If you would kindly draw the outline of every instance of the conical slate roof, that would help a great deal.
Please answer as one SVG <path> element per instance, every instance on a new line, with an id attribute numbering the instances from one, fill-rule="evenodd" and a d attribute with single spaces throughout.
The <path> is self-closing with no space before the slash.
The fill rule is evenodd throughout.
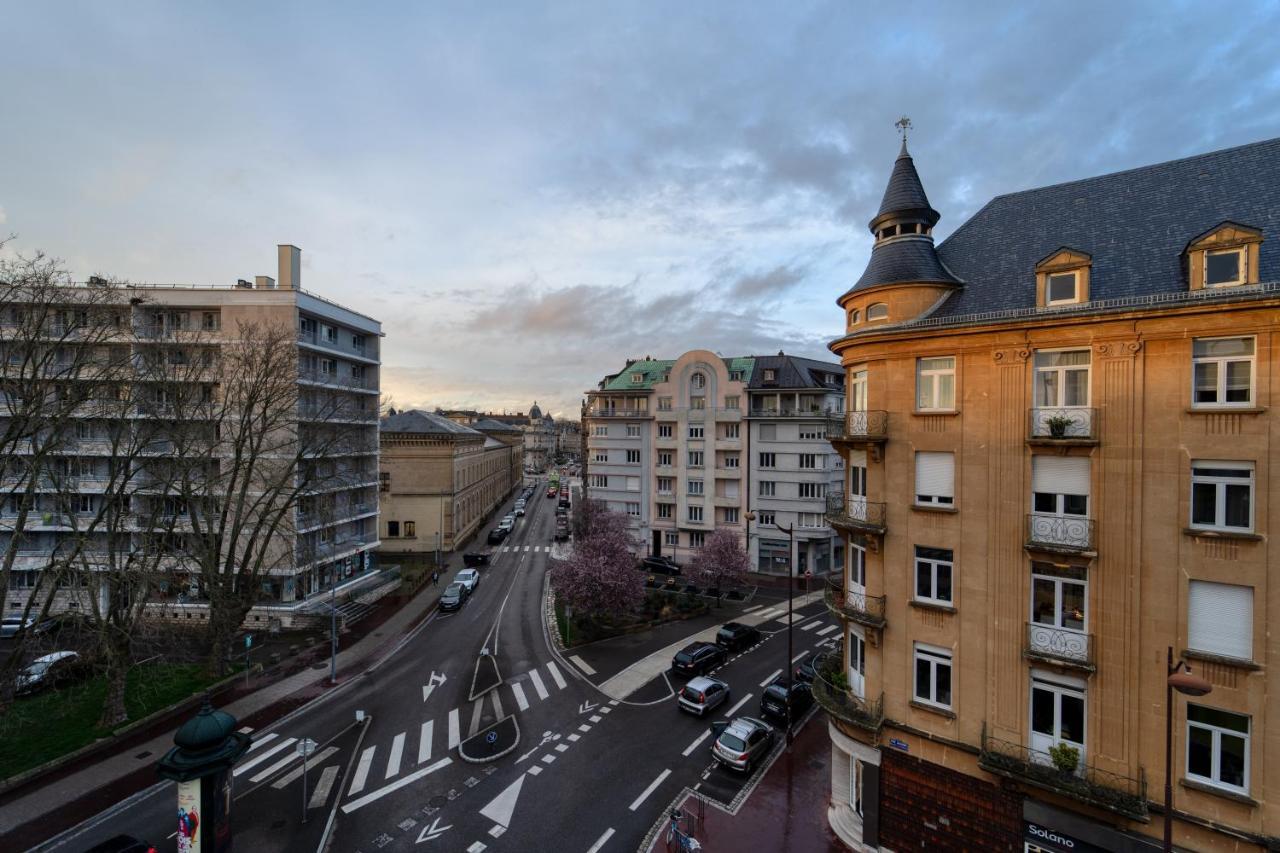
<path id="1" fill-rule="evenodd" d="M 926 220 L 930 225 L 935 224 L 940 217 L 939 213 L 931 207 L 919 176 L 904 140 L 901 150 L 896 160 L 876 217 L 872 221 L 870 226 L 874 231 L 880 223 L 903 216 L 908 216 L 915 220 Z"/>

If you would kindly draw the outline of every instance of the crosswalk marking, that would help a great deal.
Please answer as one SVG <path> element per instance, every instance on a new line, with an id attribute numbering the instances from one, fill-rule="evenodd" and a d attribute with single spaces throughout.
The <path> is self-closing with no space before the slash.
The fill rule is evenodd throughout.
<path id="1" fill-rule="evenodd" d="M 448 718 L 448 749 L 456 748 L 460 743 L 459 724 L 458 709 L 456 708 L 450 711 Z"/>
<path id="2" fill-rule="evenodd" d="M 763 605 L 761 604 L 756 604 L 744 609 L 743 613 L 750 613 L 753 611 L 760 609 Z"/>
<path id="3" fill-rule="evenodd" d="M 536 670 L 532 670 L 528 673 L 538 695 L 541 700 L 547 699 L 549 694 L 539 674 Z"/>
<path id="4" fill-rule="evenodd" d="M 810 631 L 822 624 L 820 620 L 816 620 L 805 625 L 801 626 L 801 630 Z"/>
<path id="5" fill-rule="evenodd" d="M 386 780 L 392 778 L 399 773 L 405 738 L 405 733 L 403 732 L 396 735 L 393 741 L 385 775 Z"/>
<path id="6" fill-rule="evenodd" d="M 269 733 L 253 740 L 249 750 L 251 752 L 255 750 L 278 737 L 277 733 Z"/>
<path id="7" fill-rule="evenodd" d="M 300 761 L 297 767 L 273 783 L 272 788 L 283 789 L 302 776 L 304 768 Z M 337 752 L 337 747 L 329 747 L 309 757 L 307 763 L 308 770 L 312 770 L 321 764 L 331 755 Z"/>
<path id="8" fill-rule="evenodd" d="M 468 733 L 468 737 L 474 736 L 478 729 L 483 709 L 483 697 L 474 701 L 472 715 L 470 722 Z"/>
<path id="9" fill-rule="evenodd" d="M 767 621 L 778 615 L 780 611 L 777 608 L 771 607 L 756 614 L 761 617 L 763 621 Z"/>
<path id="10" fill-rule="evenodd" d="M 514 683 L 510 685 L 518 706 L 521 711 L 527 710 L 529 705 L 521 684 Z"/>
<path id="11" fill-rule="evenodd" d="M 589 676 L 595 674 L 597 671 L 578 655 L 570 655 L 569 660 L 573 663 L 587 675 Z"/>
<path id="12" fill-rule="evenodd" d="M 420 779 L 452 763 L 452 758 L 445 757 L 426 767 L 421 768 L 382 788 L 371 792 L 358 799 L 350 801 L 342 807 L 342 812 L 348 814 L 356 810 Z"/>
<path id="13" fill-rule="evenodd" d="M 548 662 L 547 667 L 554 681 L 559 689 L 565 689 L 566 683 L 554 662 Z"/>
<path id="14" fill-rule="evenodd" d="M 835 625 L 830 625 L 822 630 L 818 631 L 815 636 L 824 636 L 838 629 L 839 626 Z"/>
<path id="15" fill-rule="evenodd" d="M 297 741 L 295 738 L 289 738 L 262 752 L 255 755 L 247 761 L 238 766 L 233 772 L 233 776 L 239 776 L 251 769 L 255 766 L 269 759 L 281 751 L 288 748 Z"/>
<path id="16" fill-rule="evenodd" d="M 364 788 L 376 748 L 376 746 L 370 746 L 363 751 L 355 772 L 351 786 L 348 792 L 348 797 L 359 792 Z"/>
<path id="17" fill-rule="evenodd" d="M 332 765 L 324 769 L 308 804 L 308 809 L 323 807 L 326 803 L 339 769 L 337 765 Z"/>
<path id="18" fill-rule="evenodd" d="M 418 756 L 417 760 L 419 764 L 425 763 L 431 756 L 433 732 L 434 721 L 427 721 L 421 725 L 420 739 Z"/>
<path id="19" fill-rule="evenodd" d="M 298 758 L 297 753 L 288 753 L 281 759 L 255 775 L 250 780 L 251 783 L 258 783 L 268 778 Z"/>
<path id="20" fill-rule="evenodd" d="M 499 691 L 495 690 L 491 693 L 492 697 L 494 709 L 497 719 L 502 720 L 505 716 L 504 709 L 500 700 Z"/>

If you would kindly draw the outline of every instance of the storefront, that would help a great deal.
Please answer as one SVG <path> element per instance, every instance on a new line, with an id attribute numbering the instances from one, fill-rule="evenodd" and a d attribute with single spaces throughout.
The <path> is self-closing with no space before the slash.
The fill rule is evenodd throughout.
<path id="1" fill-rule="evenodd" d="M 1152 853 L 1162 849 L 1158 840 L 1128 833 L 1091 819 L 1081 814 L 1073 813 L 1029 798 L 1023 800 L 1023 853 Z"/>

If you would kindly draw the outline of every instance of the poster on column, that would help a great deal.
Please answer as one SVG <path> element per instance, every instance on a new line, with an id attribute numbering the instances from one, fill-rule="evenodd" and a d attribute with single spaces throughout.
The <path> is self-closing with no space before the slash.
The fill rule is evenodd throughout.
<path id="1" fill-rule="evenodd" d="M 176 840 L 178 853 L 200 853 L 199 824 L 202 815 L 201 802 L 201 780 L 195 779 L 180 782 L 178 786 L 178 824 Z"/>

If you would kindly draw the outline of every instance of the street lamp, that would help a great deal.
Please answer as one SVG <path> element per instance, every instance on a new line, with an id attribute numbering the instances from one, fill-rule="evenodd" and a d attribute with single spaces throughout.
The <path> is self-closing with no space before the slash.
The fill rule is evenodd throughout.
<path id="1" fill-rule="evenodd" d="M 1171 782 L 1172 764 L 1173 694 L 1175 690 L 1189 696 L 1204 696 L 1212 691 L 1212 686 L 1208 681 L 1192 673 L 1190 665 L 1180 658 L 1175 663 L 1173 648 L 1169 646 L 1167 656 L 1166 707 L 1166 750 L 1164 804 L 1163 850 L 1167 853 L 1172 850 L 1172 787 Z"/>
<path id="2" fill-rule="evenodd" d="M 793 630 L 794 568 L 793 564 L 794 556 L 794 524 L 790 524 L 785 530 L 789 541 L 787 566 L 788 582 L 788 595 L 787 656 L 784 671 L 789 674 L 789 684 L 787 704 L 787 722 L 786 743 L 789 751 L 792 741 L 792 692 L 790 682 L 794 680 L 794 675 L 792 671 L 793 649 Z M 779 530 L 783 529 L 781 525 L 777 525 Z"/>

